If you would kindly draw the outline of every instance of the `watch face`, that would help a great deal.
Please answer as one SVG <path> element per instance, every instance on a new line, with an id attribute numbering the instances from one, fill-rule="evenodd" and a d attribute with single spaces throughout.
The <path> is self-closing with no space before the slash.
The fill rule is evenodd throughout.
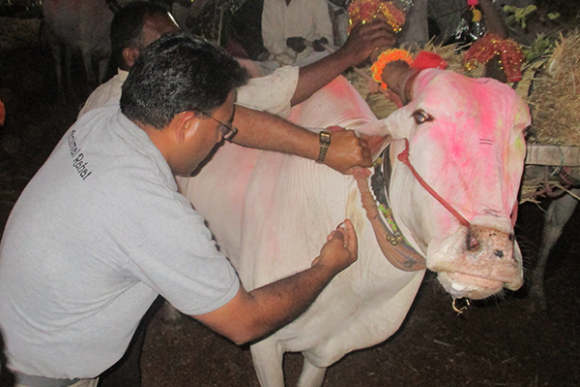
<path id="1" fill-rule="evenodd" d="M 330 143 L 330 133 L 320 132 L 320 142 L 325 143 Z"/>

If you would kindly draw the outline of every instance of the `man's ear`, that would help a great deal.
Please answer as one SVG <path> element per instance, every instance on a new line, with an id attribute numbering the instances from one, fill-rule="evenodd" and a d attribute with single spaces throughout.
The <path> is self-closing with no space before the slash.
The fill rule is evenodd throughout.
<path id="1" fill-rule="evenodd" d="M 134 64 L 140 53 L 140 50 L 136 48 L 132 47 L 125 47 L 122 52 L 123 60 L 128 69 L 130 69 Z"/>
<path id="2" fill-rule="evenodd" d="M 170 125 L 172 126 L 175 136 L 177 143 L 182 144 L 184 143 L 187 137 L 195 133 L 198 127 L 199 121 L 200 116 L 194 112 L 190 111 L 185 111 L 177 114 L 173 119 Z"/>

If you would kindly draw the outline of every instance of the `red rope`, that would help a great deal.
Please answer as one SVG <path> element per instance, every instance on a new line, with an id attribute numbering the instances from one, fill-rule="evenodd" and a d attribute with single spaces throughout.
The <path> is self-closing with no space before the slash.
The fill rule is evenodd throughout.
<path id="1" fill-rule="evenodd" d="M 406 165 L 407 165 L 419 183 L 438 201 L 450 212 L 457 218 L 462 225 L 469 227 L 470 223 L 443 198 L 427 184 L 414 168 L 410 162 L 409 157 L 409 142 L 407 138 L 405 138 L 405 150 L 398 155 L 397 158 Z"/>

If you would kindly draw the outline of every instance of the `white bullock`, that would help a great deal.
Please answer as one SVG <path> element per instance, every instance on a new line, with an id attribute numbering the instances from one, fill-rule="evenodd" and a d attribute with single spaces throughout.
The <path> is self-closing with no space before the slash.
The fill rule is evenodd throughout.
<path id="1" fill-rule="evenodd" d="M 110 26 L 115 13 L 134 0 L 93 0 L 89 1 L 69 0 L 44 0 L 42 4 L 43 10 L 43 32 L 52 53 L 55 64 L 58 86 L 63 92 L 63 70 L 69 86 L 71 85 L 70 75 L 72 56 L 77 50 L 81 53 L 88 83 L 93 88 L 105 80 L 111 56 Z M 98 75 L 96 76 L 93 67 L 94 62 L 98 68 Z M 64 53 L 65 66 L 61 65 Z"/>
<path id="2" fill-rule="evenodd" d="M 284 385 L 282 362 L 284 352 L 302 352 L 305 360 L 299 386 L 321 386 L 326 369 L 348 352 L 380 343 L 393 334 L 404 320 L 424 275 L 421 259 L 426 258 L 426 267 L 439 273 L 439 281 L 453 297 L 483 298 L 499 292 L 502 288 L 517 289 L 523 282 L 521 256 L 513 235 L 512 210 L 516 204 L 525 153 L 523 130 L 530 122 L 528 108 L 509 87 L 489 79 L 470 79 L 449 71 L 423 70 L 413 83 L 413 100 L 383 121 L 377 120 L 352 86 L 342 76 L 294 109 L 291 120 L 306 127 L 324 127 L 338 125 L 364 133 L 385 136 L 385 145 L 390 144 L 388 187 L 377 190 L 388 195 L 395 221 L 409 243 L 419 254 L 413 254 L 405 244 L 393 247 L 387 244 L 377 222 L 388 223 L 365 198 L 369 216 L 361 202 L 361 192 L 355 179 L 308 160 L 293 156 L 244 148 L 227 143 L 197 177 L 180 180 L 181 189 L 207 221 L 219 245 L 235 266 L 246 289 L 250 290 L 309 267 L 329 232 L 346 217 L 352 220 L 358 236 L 359 260 L 336 277 L 300 318 L 250 347 L 261 385 L 271 387 Z M 418 173 L 448 204 L 449 210 L 436 200 L 397 157 L 405 149 L 405 139 L 409 144 L 409 160 Z M 367 181 L 359 177 L 363 191 Z"/>
<path id="3" fill-rule="evenodd" d="M 62 59 L 64 53 L 65 59 L 65 64 L 64 68 L 66 79 L 70 87 L 70 72 L 72 56 L 76 50 L 81 52 L 88 82 L 93 87 L 104 80 L 111 55 L 111 47 L 109 30 L 114 13 L 114 8 L 105 1 L 44 0 L 43 7 L 44 31 L 55 62 L 58 86 L 62 89 L 63 85 L 63 72 Z M 99 74 L 97 79 L 93 69 L 93 59 L 98 63 Z M 115 0 L 111 4 L 117 4 Z"/>

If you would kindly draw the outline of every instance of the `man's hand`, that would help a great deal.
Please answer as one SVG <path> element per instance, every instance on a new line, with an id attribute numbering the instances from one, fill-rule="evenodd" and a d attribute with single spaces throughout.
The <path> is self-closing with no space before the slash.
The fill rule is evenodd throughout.
<path id="1" fill-rule="evenodd" d="M 341 50 L 345 50 L 352 59 L 353 65 L 357 65 L 366 60 L 375 49 L 381 47 L 383 50 L 388 47 L 394 47 L 396 43 L 396 36 L 391 27 L 383 21 L 378 20 L 368 24 L 359 24 L 355 26 Z"/>
<path id="2" fill-rule="evenodd" d="M 306 39 L 302 37 L 293 37 L 287 38 L 287 46 L 293 50 L 298 53 L 300 53 L 306 49 Z"/>
<path id="3" fill-rule="evenodd" d="M 338 127 L 330 127 L 331 135 L 331 142 L 325 158 L 324 164 L 344 174 L 353 174 L 353 168 L 358 166 L 365 167 L 372 167 L 372 161 L 371 154 L 366 140 L 357 137 L 354 131 L 350 130 L 345 130 Z"/>
<path id="4" fill-rule="evenodd" d="M 334 230 L 330 234 L 327 238 L 327 243 L 322 247 L 321 254 L 312 262 L 312 267 L 324 265 L 333 268 L 333 272 L 337 273 L 345 269 L 357 260 L 357 237 L 353 226 L 350 220 L 346 218 L 345 222 L 340 225 Z"/>
<path id="5" fill-rule="evenodd" d="M 326 48 L 325 44 L 326 45 L 329 43 L 327 39 L 324 37 L 323 37 L 320 39 L 314 40 L 312 44 L 313 49 L 317 52 L 321 52 L 325 50 Z"/>

